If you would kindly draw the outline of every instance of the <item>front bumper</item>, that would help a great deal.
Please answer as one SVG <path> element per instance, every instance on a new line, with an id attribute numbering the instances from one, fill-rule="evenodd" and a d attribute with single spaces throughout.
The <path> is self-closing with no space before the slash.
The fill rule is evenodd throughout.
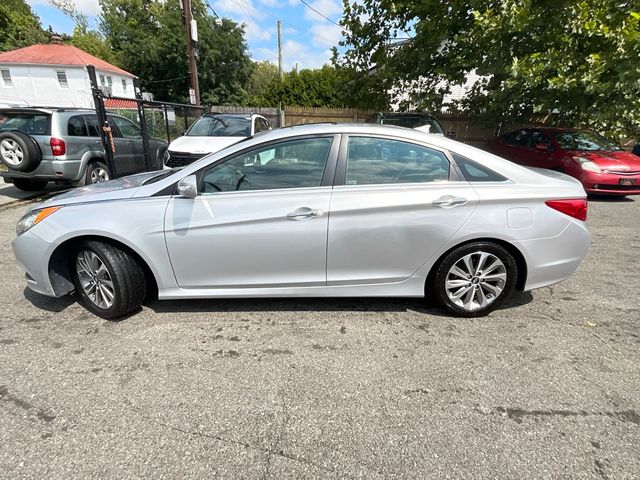
<path id="1" fill-rule="evenodd" d="M 593 194 L 620 195 L 640 195 L 640 174 L 634 175 L 625 175 L 613 173 L 600 173 L 584 171 L 579 178 L 583 185 L 586 192 Z M 631 186 L 620 183 L 631 183 Z"/>
<path id="2" fill-rule="evenodd" d="M 65 292 L 56 292 L 51 283 L 48 268 L 50 243 L 41 238 L 30 229 L 13 240 L 12 247 L 17 261 L 26 273 L 26 281 L 28 288 L 36 292 L 47 296 L 58 297 L 63 296 Z"/>

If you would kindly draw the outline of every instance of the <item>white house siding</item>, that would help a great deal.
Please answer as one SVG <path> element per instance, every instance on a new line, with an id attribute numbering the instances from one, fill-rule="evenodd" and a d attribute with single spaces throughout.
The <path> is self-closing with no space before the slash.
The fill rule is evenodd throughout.
<path id="1" fill-rule="evenodd" d="M 0 70 L 9 69 L 13 86 L 7 86 L 0 76 L 0 107 L 23 106 L 81 107 L 93 108 L 93 101 L 88 74 L 85 68 L 81 67 L 46 66 L 7 64 L 0 64 Z M 96 71 L 100 83 L 100 75 L 112 78 L 112 96 L 135 98 L 132 79 L 104 71 Z M 67 79 L 68 86 L 64 87 L 59 84 L 57 71 L 65 71 Z M 122 82 L 124 78 L 127 83 L 127 91 L 123 90 Z"/>

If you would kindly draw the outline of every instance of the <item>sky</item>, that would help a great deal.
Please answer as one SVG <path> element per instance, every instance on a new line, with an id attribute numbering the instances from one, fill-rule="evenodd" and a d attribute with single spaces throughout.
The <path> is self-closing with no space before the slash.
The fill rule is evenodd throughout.
<path id="1" fill-rule="evenodd" d="M 316 68 L 330 62 L 331 53 L 330 49 L 341 40 L 341 28 L 325 19 L 298 0 L 208 0 L 210 5 L 220 17 L 226 17 L 245 25 L 245 35 L 251 57 L 257 61 L 266 60 L 277 64 L 277 18 L 282 21 L 283 68 L 288 71 L 294 68 Z M 50 25 L 55 32 L 71 34 L 74 26 L 72 21 L 46 0 L 26 0 L 39 17 L 45 30 Z M 304 0 L 311 6 L 333 21 L 338 23 L 342 15 L 342 0 Z M 100 13 L 98 0 L 73 0 L 79 12 L 86 14 L 94 25 L 96 16 Z"/>

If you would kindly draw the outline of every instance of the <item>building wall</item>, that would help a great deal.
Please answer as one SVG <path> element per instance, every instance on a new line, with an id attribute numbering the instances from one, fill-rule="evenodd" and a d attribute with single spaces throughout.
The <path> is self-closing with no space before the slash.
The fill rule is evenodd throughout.
<path id="1" fill-rule="evenodd" d="M 78 67 L 55 67 L 0 64 L 0 70 L 10 70 L 12 86 L 7 85 L 0 75 L 0 107 L 15 106 L 92 107 L 93 102 L 88 74 L 84 68 Z M 99 84 L 103 75 L 106 85 L 110 76 L 112 87 L 112 95 L 130 98 L 135 98 L 132 79 L 105 72 L 97 71 Z M 67 83 L 66 87 L 59 82 L 57 73 L 62 71 L 66 73 Z M 126 80 L 126 92 L 123 88 L 122 80 Z"/>

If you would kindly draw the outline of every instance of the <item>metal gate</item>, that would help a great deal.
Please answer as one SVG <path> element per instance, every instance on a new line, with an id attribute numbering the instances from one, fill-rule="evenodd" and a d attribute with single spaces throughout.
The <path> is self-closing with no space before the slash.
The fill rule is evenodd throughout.
<path id="1" fill-rule="evenodd" d="M 105 159 L 111 179 L 141 172 L 162 169 L 164 155 L 170 142 L 184 133 L 205 111 L 204 107 L 167 102 L 144 100 L 142 96 L 138 81 L 134 78 L 134 90 L 136 98 L 115 97 L 110 95 L 108 89 L 98 84 L 95 67 L 88 64 L 87 69 L 89 75 L 97 119 L 96 128 L 101 138 L 105 151 Z"/>

